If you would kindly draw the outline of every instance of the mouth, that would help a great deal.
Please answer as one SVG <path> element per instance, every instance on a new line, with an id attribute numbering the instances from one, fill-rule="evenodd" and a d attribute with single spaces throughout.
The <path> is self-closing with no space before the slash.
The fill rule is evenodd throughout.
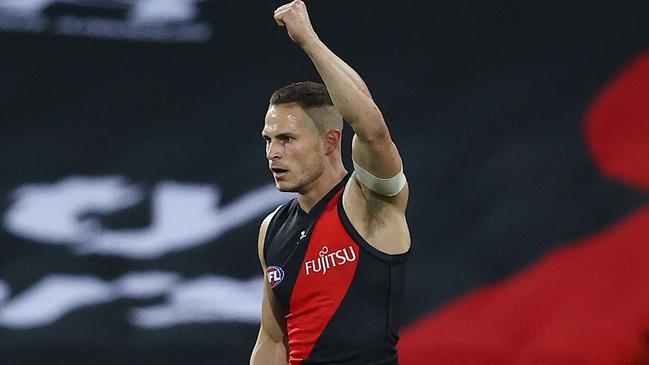
<path id="1" fill-rule="evenodd" d="M 281 168 L 275 167 L 271 167 L 271 171 L 272 171 L 275 178 L 280 178 L 285 175 L 288 171 L 288 169 Z"/>

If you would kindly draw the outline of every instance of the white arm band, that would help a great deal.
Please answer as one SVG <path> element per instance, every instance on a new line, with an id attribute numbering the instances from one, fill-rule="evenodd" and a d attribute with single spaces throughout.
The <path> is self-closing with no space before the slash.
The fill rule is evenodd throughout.
<path id="1" fill-rule="evenodd" d="M 386 179 L 382 179 L 373 175 L 359 165 L 353 160 L 353 165 L 355 170 L 356 176 L 360 183 L 361 183 L 369 189 L 381 195 L 388 196 L 394 196 L 401 192 L 406 184 L 406 178 L 403 172 L 403 166 L 400 171 L 396 176 Z"/>

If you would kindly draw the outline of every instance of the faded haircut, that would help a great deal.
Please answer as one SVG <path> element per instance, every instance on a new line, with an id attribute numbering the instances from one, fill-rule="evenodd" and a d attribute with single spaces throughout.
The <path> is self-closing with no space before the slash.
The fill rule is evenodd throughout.
<path id="1" fill-rule="evenodd" d="M 299 104 L 312 119 L 318 131 L 322 133 L 328 129 L 336 128 L 342 131 L 343 127 L 343 123 L 342 118 L 334 106 L 333 102 L 325 85 L 320 83 L 309 81 L 301 81 L 285 86 L 275 91 L 270 98 L 270 105 L 279 105 L 293 103 Z"/>
<path id="2" fill-rule="evenodd" d="M 334 105 L 332 100 L 325 85 L 316 82 L 306 81 L 291 84 L 283 87 L 275 91 L 270 98 L 270 105 L 278 105 L 290 103 L 297 103 L 305 109 L 310 108 Z"/>

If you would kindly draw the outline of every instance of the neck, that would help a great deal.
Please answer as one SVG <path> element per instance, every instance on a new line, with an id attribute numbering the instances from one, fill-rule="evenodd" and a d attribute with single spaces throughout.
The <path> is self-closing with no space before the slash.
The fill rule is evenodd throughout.
<path id="1" fill-rule="evenodd" d="M 330 190 L 342 180 L 347 173 L 347 170 L 341 165 L 336 168 L 332 168 L 327 172 L 324 173 L 306 189 L 302 192 L 298 192 L 297 200 L 302 210 L 308 213 Z"/>

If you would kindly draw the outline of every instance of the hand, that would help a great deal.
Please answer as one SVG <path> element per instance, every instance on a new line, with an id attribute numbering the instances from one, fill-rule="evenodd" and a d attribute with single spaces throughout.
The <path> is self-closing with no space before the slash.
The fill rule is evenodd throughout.
<path id="1" fill-rule="evenodd" d="M 274 18 L 279 26 L 285 26 L 291 39 L 297 44 L 302 47 L 311 42 L 317 40 L 317 36 L 311 24 L 305 4 L 302 0 L 295 0 L 278 8 L 274 14 Z"/>

